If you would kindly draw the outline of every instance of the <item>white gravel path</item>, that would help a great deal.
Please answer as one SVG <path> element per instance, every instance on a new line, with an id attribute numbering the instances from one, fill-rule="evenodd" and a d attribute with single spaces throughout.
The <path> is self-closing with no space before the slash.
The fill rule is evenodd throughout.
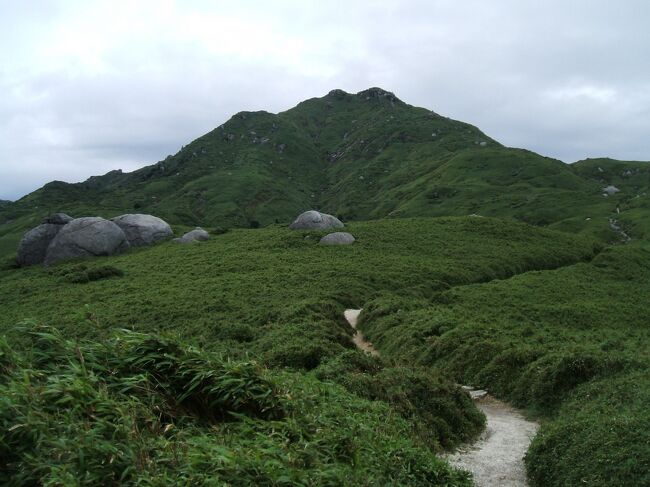
<path id="1" fill-rule="evenodd" d="M 460 449 L 455 453 L 445 457 L 453 466 L 473 472 L 475 484 L 479 487 L 527 487 L 526 474 L 523 459 L 531 441 L 538 429 L 538 424 L 527 420 L 518 411 L 507 404 L 488 395 L 476 400 L 478 408 L 483 411 L 487 418 L 487 427 L 477 442 Z"/>
<path id="2" fill-rule="evenodd" d="M 465 387 L 487 418 L 487 426 L 480 438 L 474 443 L 461 448 L 457 452 L 444 456 L 455 467 L 472 472 L 477 487 L 527 487 L 526 474 L 523 459 L 532 439 L 537 432 L 538 424 L 525 419 L 520 412 L 507 404 L 492 397 L 485 391 Z M 374 355 L 380 354 L 356 327 L 361 309 L 349 309 L 344 312 L 345 319 L 355 331 L 353 341 L 358 348 Z"/>

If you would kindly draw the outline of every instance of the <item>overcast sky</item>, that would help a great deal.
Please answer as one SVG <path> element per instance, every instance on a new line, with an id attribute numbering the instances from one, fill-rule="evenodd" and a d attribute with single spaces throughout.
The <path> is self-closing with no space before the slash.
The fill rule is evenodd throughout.
<path id="1" fill-rule="evenodd" d="M 394 92 L 401 100 L 473 124 L 506 145 L 525 148 L 569 162 L 587 157 L 608 156 L 621 159 L 650 160 L 650 3 L 646 0 L 542 0 L 256 1 L 118 1 L 92 1 L 0 0 L 0 199 L 16 199 L 54 179 L 74 182 L 115 169 L 131 170 L 160 160 L 242 110 L 284 111 L 307 97 L 322 96 L 335 87 L 354 93 L 374 85 Z"/>

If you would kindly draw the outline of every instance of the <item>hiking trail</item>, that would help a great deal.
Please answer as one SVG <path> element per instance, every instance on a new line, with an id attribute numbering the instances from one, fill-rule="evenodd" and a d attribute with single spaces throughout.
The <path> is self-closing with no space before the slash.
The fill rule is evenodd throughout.
<path id="1" fill-rule="evenodd" d="M 456 452 L 447 454 L 443 457 L 453 466 L 471 472 L 478 487 L 527 487 L 526 474 L 523 458 L 538 428 L 538 424 L 525 419 L 521 413 L 507 404 L 492 397 L 486 391 L 464 386 L 478 407 L 486 416 L 488 424 L 478 440 L 471 444 L 460 447 Z M 349 309 L 344 312 L 345 319 L 355 331 L 353 341 L 358 348 L 373 355 L 380 355 L 372 343 L 366 340 L 361 332 L 356 328 L 361 309 Z"/>

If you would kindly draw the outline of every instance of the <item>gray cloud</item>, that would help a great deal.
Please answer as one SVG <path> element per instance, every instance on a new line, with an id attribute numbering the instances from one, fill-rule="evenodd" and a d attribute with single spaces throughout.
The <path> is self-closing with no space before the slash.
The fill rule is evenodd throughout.
<path id="1" fill-rule="evenodd" d="M 131 2 L 18 2 L 0 1 L 0 198 L 15 199 L 53 179 L 76 181 L 117 168 L 129 170 L 160 160 L 241 110 L 284 111 L 307 97 L 321 96 L 336 87 L 355 92 L 375 85 L 393 91 L 403 100 L 476 125 L 506 145 L 524 147 L 568 162 L 591 156 L 609 156 L 624 159 L 650 160 L 650 66 L 647 61 L 650 45 L 650 4 L 633 0 L 617 4 L 599 0 L 551 1 L 388 1 L 330 2 L 292 1 L 266 2 L 151 1 Z"/>

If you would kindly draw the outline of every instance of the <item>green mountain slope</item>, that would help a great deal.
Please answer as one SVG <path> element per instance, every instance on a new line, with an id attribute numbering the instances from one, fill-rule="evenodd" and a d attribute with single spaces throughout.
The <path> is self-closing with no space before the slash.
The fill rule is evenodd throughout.
<path id="1" fill-rule="evenodd" d="M 613 207 L 616 214 L 612 211 L 612 216 L 618 220 L 625 227 L 626 231 L 635 237 L 648 239 L 650 235 L 650 164 L 646 162 L 632 161 L 621 161 L 603 158 L 604 159 L 589 159 L 575 163 L 573 167 L 576 173 L 584 178 L 594 181 L 602 188 L 611 184 L 621 191 L 612 197 L 602 199 L 610 199 L 608 206 Z"/>
<path id="2" fill-rule="evenodd" d="M 0 252 L 5 254 L 14 248 L 21 234 L 51 212 L 64 211 L 75 216 L 96 214 L 109 217 L 126 212 L 152 213 L 176 224 L 233 227 L 263 226 L 276 222 L 288 222 L 299 212 L 312 208 L 334 213 L 349 221 L 391 217 L 481 214 L 521 220 L 537 225 L 551 225 L 562 230 L 591 232 L 610 240 L 614 238 L 606 219 L 615 212 L 621 196 L 605 200 L 601 193 L 604 177 L 594 177 L 583 162 L 573 166 L 523 150 L 506 148 L 471 125 L 449 119 L 424 108 L 410 106 L 384 90 L 372 88 L 353 95 L 336 89 L 324 97 L 310 99 L 283 113 L 243 112 L 159 162 L 127 174 L 117 170 L 74 184 L 55 181 L 9 205 L 0 207 Z M 640 195 L 629 220 L 641 220 L 647 212 L 646 195 Z M 641 162 L 629 180 L 645 173 Z"/>

